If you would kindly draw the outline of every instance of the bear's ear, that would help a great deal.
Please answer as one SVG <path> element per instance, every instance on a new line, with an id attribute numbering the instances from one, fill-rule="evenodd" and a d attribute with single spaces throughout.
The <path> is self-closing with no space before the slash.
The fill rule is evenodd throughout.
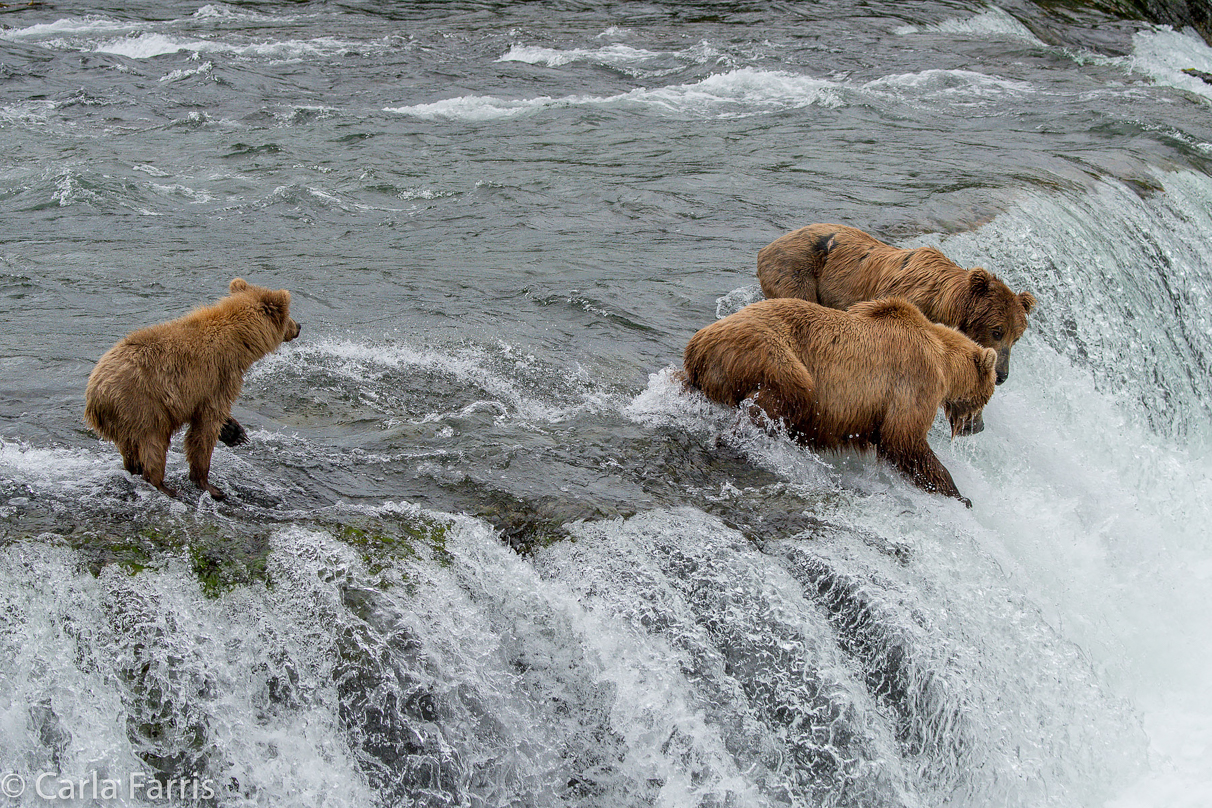
<path id="1" fill-rule="evenodd" d="M 286 290 L 279 290 L 275 291 L 267 290 L 261 295 L 261 306 L 267 317 L 276 324 L 283 324 L 289 315 L 290 293 Z"/>
<path id="2" fill-rule="evenodd" d="M 1036 300 L 1032 294 L 1025 292 L 1018 294 L 1019 301 L 1023 307 L 1026 314 L 1028 314 L 1032 311 L 1036 304 Z"/>
<path id="3" fill-rule="evenodd" d="M 975 267 L 970 271 L 969 278 L 970 289 L 974 293 L 979 294 L 985 292 L 989 287 L 993 279 L 992 274 L 982 267 Z"/>
<path id="4" fill-rule="evenodd" d="M 997 360 L 997 351 L 992 348 L 982 348 L 977 358 L 977 365 L 981 375 L 986 375 L 993 374 Z"/>
<path id="5" fill-rule="evenodd" d="M 249 285 L 246 281 L 241 278 L 234 278 L 229 285 L 229 293 L 233 294 L 247 290 Z"/>

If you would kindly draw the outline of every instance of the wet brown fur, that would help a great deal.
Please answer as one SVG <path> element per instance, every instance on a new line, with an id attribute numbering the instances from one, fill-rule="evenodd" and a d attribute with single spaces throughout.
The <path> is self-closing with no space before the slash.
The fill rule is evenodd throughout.
<path id="1" fill-rule="evenodd" d="M 957 328 L 981 345 L 998 351 L 997 380 L 999 384 L 1008 377 L 1010 349 L 1026 330 L 1027 316 L 1037 303 L 1031 293 L 1013 293 L 1005 283 L 983 268 L 963 269 L 932 247 L 910 250 L 894 248 L 859 229 L 835 224 L 814 224 L 784 235 L 759 251 L 757 274 L 766 298 L 799 298 L 837 309 L 847 309 L 856 302 L 890 296 L 904 297 L 919 308 L 930 320 Z"/>
<path id="2" fill-rule="evenodd" d="M 174 431 L 189 423 L 185 444 L 192 482 L 219 500 L 226 495 L 208 481 L 212 451 L 222 432 L 225 442 L 243 439 L 243 429 L 230 416 L 231 407 L 241 391 L 244 373 L 258 359 L 298 336 L 300 327 L 289 315 L 290 292 L 253 286 L 238 278 L 230 281 L 229 296 L 176 320 L 140 329 L 128 335 L 103 355 L 89 377 L 86 393 L 85 422 L 103 437 L 117 444 L 128 472 L 143 475 L 149 483 L 172 497 L 178 493 L 164 484 L 167 451 Z"/>
<path id="3" fill-rule="evenodd" d="M 971 503 L 959 493 L 951 476 L 931 450 L 926 436 L 940 406 L 944 406 L 954 432 L 979 414 L 994 392 L 996 352 L 980 346 L 953 328 L 929 322 L 917 308 L 902 299 L 889 298 L 855 304 L 846 313 L 794 298 L 759 301 L 698 331 L 683 352 L 686 382 L 717 402 L 736 407 L 750 400 L 750 414 L 760 422 L 765 417 L 782 422 L 799 442 L 820 450 L 874 449 L 922 488 Z"/>

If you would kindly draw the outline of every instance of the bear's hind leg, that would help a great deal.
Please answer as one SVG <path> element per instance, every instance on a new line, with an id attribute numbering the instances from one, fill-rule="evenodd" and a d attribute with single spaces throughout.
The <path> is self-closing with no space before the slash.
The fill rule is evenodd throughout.
<path id="1" fill-rule="evenodd" d="M 819 424 L 814 416 L 813 381 L 806 368 L 795 358 L 789 357 L 781 367 L 781 377 L 777 380 L 764 379 L 750 399 L 749 414 L 755 423 L 762 425 L 765 419 L 783 423 L 791 435 L 799 442 L 813 446 L 817 445 Z"/>
<path id="2" fill-rule="evenodd" d="M 138 447 L 138 458 L 137 463 L 144 478 L 153 486 L 172 498 L 178 498 L 178 492 L 164 484 L 168 448 L 171 439 L 171 435 L 146 438 Z M 128 470 L 132 467 L 128 465 Z"/>
<path id="3" fill-rule="evenodd" d="M 124 441 L 118 444 L 119 451 L 123 460 L 124 469 L 133 476 L 142 476 L 144 472 L 141 460 L 140 447 L 138 443 Z"/>
<path id="4" fill-rule="evenodd" d="M 750 419 L 759 427 L 768 427 L 772 424 L 782 424 L 791 436 L 802 442 L 804 438 L 800 408 L 793 399 L 789 398 L 781 388 L 773 386 L 764 386 L 747 399 Z"/>
<path id="5" fill-rule="evenodd" d="M 196 415 L 191 422 L 185 440 L 185 448 L 190 470 L 190 479 L 201 489 L 209 493 L 214 500 L 221 501 L 227 498 L 225 493 L 209 483 L 209 473 L 212 454 L 226 420 L 223 416 L 215 417 L 211 415 Z"/>

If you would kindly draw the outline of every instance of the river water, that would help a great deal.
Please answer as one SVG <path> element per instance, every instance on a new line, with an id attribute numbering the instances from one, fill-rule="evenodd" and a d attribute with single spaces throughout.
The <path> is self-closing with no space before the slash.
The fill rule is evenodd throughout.
<path id="1" fill-rule="evenodd" d="M 1078 806 L 1196 808 L 1212 805 L 1212 540 L 1212 241 L 1212 88 L 1181 70 L 1212 71 L 1212 50 L 1192 34 L 1022 2 L 718 3 L 58 3 L 0 14 L 0 662 L 0 784 L 12 804 L 292 806 Z M 901 246 L 937 245 L 963 265 L 985 265 L 1040 302 L 978 436 L 951 441 L 940 417 L 930 441 L 975 508 L 920 492 L 872 457 L 815 455 L 681 389 L 671 375 L 695 330 L 761 296 L 754 274 L 757 249 L 788 230 L 820 220 L 857 225 Z M 116 450 L 83 427 L 83 394 L 90 367 L 123 334 L 221 296 L 232 276 L 291 291 L 302 337 L 254 365 L 235 410 L 253 442 L 216 451 L 211 480 L 231 495 L 219 505 L 190 486 L 179 438 L 168 460 L 174 502 L 124 473 Z"/>

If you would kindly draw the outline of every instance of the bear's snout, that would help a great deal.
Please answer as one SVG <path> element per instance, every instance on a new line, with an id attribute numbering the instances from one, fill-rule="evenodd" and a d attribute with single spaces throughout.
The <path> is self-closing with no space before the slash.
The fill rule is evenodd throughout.
<path id="1" fill-rule="evenodd" d="M 995 368 L 995 383 L 1000 386 L 1008 377 L 1010 357 L 1010 349 L 1007 347 L 998 350 Z"/>
<path id="2" fill-rule="evenodd" d="M 286 330 L 283 339 L 284 342 L 288 342 L 297 338 L 302 330 L 300 324 L 295 321 L 292 318 L 288 321 Z"/>
<path id="3" fill-rule="evenodd" d="M 984 428 L 983 419 L 983 407 L 974 410 L 970 407 L 952 403 L 945 403 L 944 408 L 946 417 L 952 427 L 952 438 L 959 436 L 970 436 L 982 432 Z"/>

